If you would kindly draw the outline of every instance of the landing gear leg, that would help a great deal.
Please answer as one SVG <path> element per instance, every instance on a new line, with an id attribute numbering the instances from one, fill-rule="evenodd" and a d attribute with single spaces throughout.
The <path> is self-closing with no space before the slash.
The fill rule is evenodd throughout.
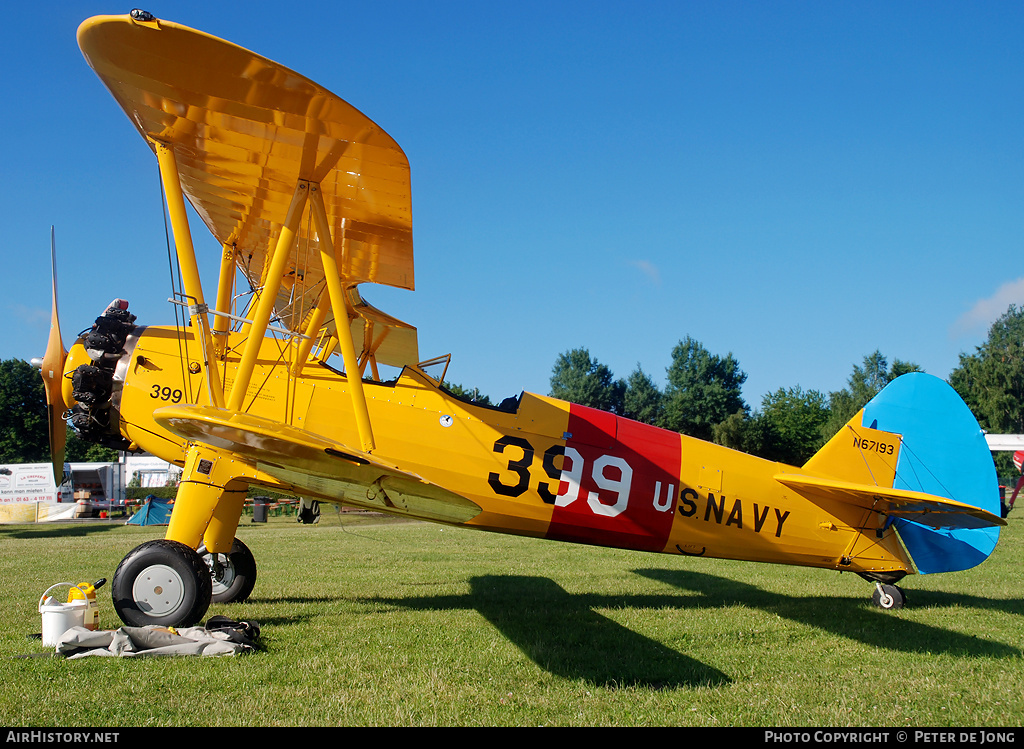
<path id="1" fill-rule="evenodd" d="M 872 600 L 875 605 L 887 610 L 904 608 L 906 597 L 904 591 L 900 588 L 894 585 L 880 583 L 876 582 Z"/>
<path id="2" fill-rule="evenodd" d="M 214 598 L 215 574 L 220 574 L 217 586 L 218 597 L 224 600 L 240 600 L 249 594 L 255 581 L 255 564 L 249 551 L 234 536 L 241 513 L 247 484 L 234 473 L 233 464 L 212 450 L 198 445 L 190 445 L 165 539 L 142 544 L 126 556 L 114 574 L 112 588 L 115 610 L 127 625 L 192 626 L 201 620 Z M 208 566 L 196 549 L 200 547 L 217 555 L 217 562 Z M 225 575 L 230 576 L 230 584 L 224 585 Z"/>

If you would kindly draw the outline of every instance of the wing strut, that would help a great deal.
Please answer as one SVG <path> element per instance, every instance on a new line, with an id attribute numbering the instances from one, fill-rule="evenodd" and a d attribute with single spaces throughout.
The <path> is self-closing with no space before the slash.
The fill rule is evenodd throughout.
<path id="1" fill-rule="evenodd" d="M 266 282 L 259 296 L 251 326 L 248 332 L 248 340 L 239 364 L 236 377 L 227 406 L 232 411 L 241 411 L 244 399 L 260 348 L 273 312 L 276 300 L 275 290 L 282 277 L 298 231 L 304 207 L 308 197 L 308 182 L 300 180 L 296 186 L 286 217 L 285 222 L 280 231 L 269 269 L 265 275 Z"/>
<path id="2" fill-rule="evenodd" d="M 298 345 L 292 370 L 296 377 L 300 374 L 308 358 L 316 339 L 318 333 L 325 320 L 330 307 L 329 295 L 321 295 L 306 327 L 305 336 Z"/>
<path id="3" fill-rule="evenodd" d="M 204 363 L 211 402 L 214 406 L 223 407 L 223 392 L 218 369 L 213 358 L 213 346 L 206 313 L 208 308 L 205 303 L 183 196 L 173 148 L 154 139 L 153 143 L 156 152 L 165 193 L 185 294 L 190 302 L 189 309 L 202 346 Z"/>
<path id="4" fill-rule="evenodd" d="M 325 274 L 331 304 L 334 314 L 337 339 L 340 345 L 359 435 L 364 452 L 371 452 L 375 446 L 357 357 L 351 331 L 351 324 L 339 274 L 328 217 L 319 184 L 309 183 L 311 209 L 320 241 L 321 261 Z"/>
<path id="5" fill-rule="evenodd" d="M 223 244 L 219 277 L 216 309 L 220 311 L 229 312 L 231 308 L 231 300 L 234 288 L 236 253 L 235 244 Z M 225 358 L 227 335 L 230 325 L 230 319 L 219 315 L 213 321 L 213 334 L 217 357 L 221 359 Z"/>
<path id="6" fill-rule="evenodd" d="M 320 242 L 321 263 L 325 273 L 329 303 L 335 318 L 336 337 L 341 348 L 357 428 L 363 452 L 371 452 L 375 447 L 357 355 L 352 335 L 350 318 L 336 258 L 329 220 L 319 184 L 300 179 L 296 186 L 284 223 L 281 227 L 269 267 L 264 276 L 266 282 L 259 296 L 247 335 L 248 339 L 241 357 L 227 404 L 229 411 L 242 411 L 246 392 L 276 303 L 276 296 L 270 288 L 282 278 L 301 223 L 302 216 L 308 201 Z M 327 303 L 323 300 L 315 310 L 307 330 L 308 337 L 300 343 L 292 371 L 296 372 L 308 354 L 315 331 L 326 317 Z M 225 274 L 223 267 L 218 296 L 227 299 Z M 224 247 L 224 265 L 232 254 Z M 190 288 L 186 279 L 186 289 Z"/>

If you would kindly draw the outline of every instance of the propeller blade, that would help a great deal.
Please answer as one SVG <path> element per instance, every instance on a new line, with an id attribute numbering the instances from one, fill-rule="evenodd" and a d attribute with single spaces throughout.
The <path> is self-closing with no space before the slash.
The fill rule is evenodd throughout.
<path id="1" fill-rule="evenodd" d="M 57 301 L 57 283 L 54 230 L 51 226 L 51 250 L 52 300 L 51 323 L 48 342 L 41 369 L 46 398 L 49 433 L 49 441 L 54 480 L 57 487 L 62 483 L 66 441 L 66 432 L 67 426 L 63 415 L 67 409 L 63 396 L 61 386 L 65 361 L 68 353 L 63 344 L 60 331 Z"/>

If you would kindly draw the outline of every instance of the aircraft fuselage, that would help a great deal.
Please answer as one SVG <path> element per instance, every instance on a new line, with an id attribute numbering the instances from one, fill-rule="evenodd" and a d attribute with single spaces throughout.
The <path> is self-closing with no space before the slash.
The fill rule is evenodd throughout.
<path id="1" fill-rule="evenodd" d="M 270 442 L 262 458 L 233 449 L 231 439 L 207 438 L 205 449 L 238 467 L 210 482 L 221 486 L 263 484 L 311 498 L 491 531 L 645 551 L 801 565 L 863 573 L 899 576 L 912 569 L 891 529 L 880 528 L 879 514 L 841 502 L 806 498 L 772 477 L 796 469 L 601 411 L 526 392 L 508 406 L 492 407 L 462 401 L 416 367 L 406 367 L 394 382 L 362 381 L 376 444 L 371 456 L 465 502 L 433 501 L 429 491 L 404 490 L 402 500 L 374 488 L 372 465 L 356 476 L 343 474 L 352 461 L 307 460 L 299 471 L 293 459 L 275 460 Z M 185 429 L 169 429 L 162 415 L 176 408 L 209 402 L 206 378 L 197 362 L 202 350 L 188 329 L 150 326 L 134 328 L 118 361 L 110 400 L 120 435 L 136 447 L 184 467 L 193 436 Z M 344 373 L 316 361 L 294 369 L 288 341 L 266 337 L 247 389 L 242 411 L 271 430 L 291 427 L 343 446 L 360 444 Z M 238 357 L 232 353 L 244 340 L 244 333 L 231 333 L 219 367 L 225 392 L 231 389 Z M 173 523 L 169 536 L 193 545 L 209 528 L 191 528 L 184 538 Z M 220 521 L 233 536 L 232 511 Z M 197 513 L 189 527 L 209 520 L 209 514 Z M 83 360 L 72 351 L 68 368 Z"/>

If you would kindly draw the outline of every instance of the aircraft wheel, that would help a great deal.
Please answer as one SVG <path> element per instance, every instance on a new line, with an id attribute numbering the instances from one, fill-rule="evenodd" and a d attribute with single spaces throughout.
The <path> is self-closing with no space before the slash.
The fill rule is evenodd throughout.
<path id="1" fill-rule="evenodd" d="M 889 610 L 894 609 L 900 609 L 905 605 L 906 599 L 904 592 L 896 586 L 892 585 L 876 585 L 872 598 L 873 603 L 883 609 Z"/>
<path id="2" fill-rule="evenodd" d="M 212 581 L 212 601 L 218 603 L 243 602 L 250 595 L 256 582 L 257 570 L 255 559 L 248 547 L 236 537 L 228 554 L 212 554 L 206 550 L 205 546 L 200 546 L 198 552 L 206 566 Z"/>
<path id="3" fill-rule="evenodd" d="M 209 570 L 195 551 L 185 544 L 167 540 L 154 540 L 136 547 L 123 559 L 114 574 L 112 584 L 112 594 L 115 611 L 124 623 L 130 626 L 158 625 L 163 626 L 191 626 L 199 622 L 207 610 L 211 601 L 211 579 Z"/>

